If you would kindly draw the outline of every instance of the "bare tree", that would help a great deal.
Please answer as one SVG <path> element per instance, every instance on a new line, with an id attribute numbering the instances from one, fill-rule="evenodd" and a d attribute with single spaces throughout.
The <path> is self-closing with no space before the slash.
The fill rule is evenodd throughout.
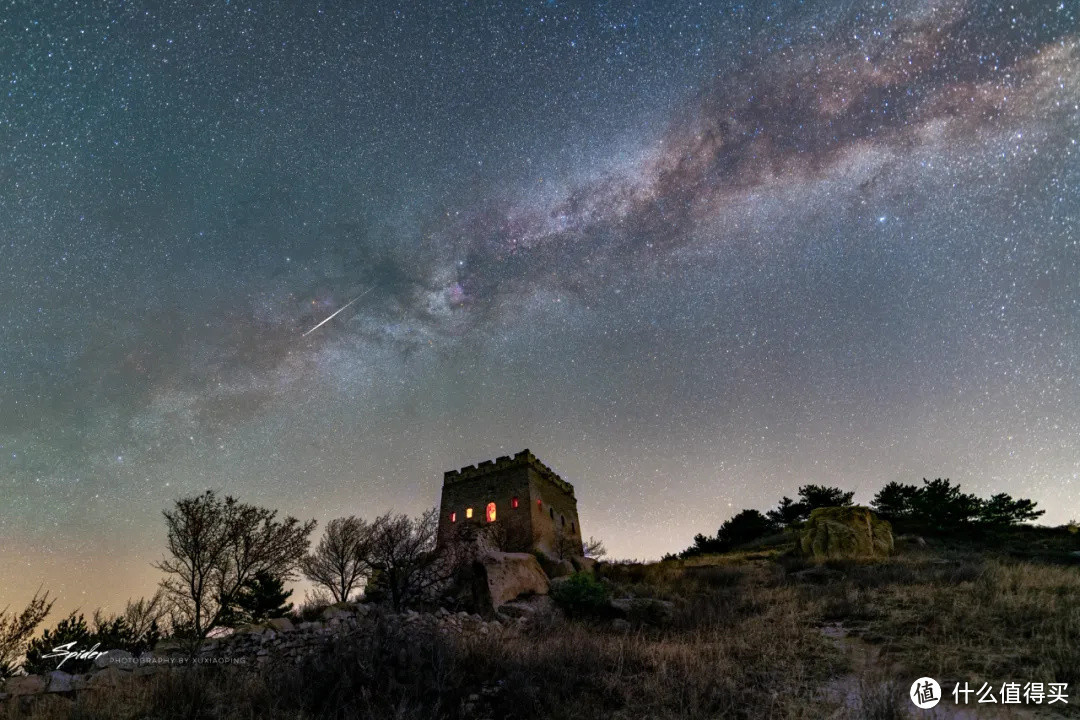
<path id="1" fill-rule="evenodd" d="M 146 637 L 159 626 L 165 618 L 167 613 L 167 604 L 164 591 L 160 587 L 151 598 L 140 598 L 136 601 L 128 600 L 122 617 L 138 639 Z"/>
<path id="2" fill-rule="evenodd" d="M 160 585 L 175 609 L 174 621 L 196 638 L 203 638 L 212 630 L 235 600 L 238 592 L 260 571 L 269 573 L 283 580 L 295 579 L 298 566 L 309 546 L 309 536 L 315 525 L 315 520 L 303 523 L 291 516 L 277 521 L 277 511 L 241 503 L 229 496 L 220 500 L 211 489 L 203 494 L 178 500 L 173 511 L 163 511 L 167 526 L 167 557 L 155 566 L 167 574 Z"/>
<path id="3" fill-rule="evenodd" d="M 331 520 L 327 525 L 323 536 L 313 553 L 304 558 L 301 569 L 305 577 L 331 593 L 335 602 L 347 601 L 351 593 L 363 585 L 372 572 L 371 560 L 372 544 L 378 524 L 370 524 L 354 516 Z"/>
<path id="4" fill-rule="evenodd" d="M 23 610 L 18 613 L 11 613 L 7 607 L 0 611 L 0 679 L 13 675 L 17 668 L 16 663 L 24 654 L 31 639 L 37 628 L 51 610 L 55 600 L 49 600 L 47 591 L 43 593 L 39 588 Z"/>
<path id="5" fill-rule="evenodd" d="M 163 590 L 159 588 L 151 598 L 142 597 L 136 601 L 128 600 L 122 613 L 118 615 L 109 614 L 98 608 L 93 612 L 91 627 L 95 633 L 122 628 L 124 633 L 130 636 L 131 642 L 148 642 L 152 645 L 160 635 L 161 629 L 160 625 L 167 617 L 167 604 Z"/>
<path id="6" fill-rule="evenodd" d="M 371 559 L 375 573 L 373 580 L 378 587 L 388 593 L 395 609 L 399 610 L 407 605 L 422 601 L 441 588 L 449 581 L 455 567 L 449 554 L 436 552 L 437 510 L 433 508 L 423 513 L 419 518 L 413 519 L 403 514 L 395 515 L 388 513 L 374 520 Z"/>
<path id="7" fill-rule="evenodd" d="M 582 548 L 583 556 L 589 558 L 598 560 L 607 555 L 607 551 L 601 540 L 590 536 L 588 540 L 583 543 Z"/>
<path id="8" fill-rule="evenodd" d="M 579 540 L 561 528 L 556 528 L 553 549 L 557 560 L 568 560 L 582 557 L 583 548 Z"/>

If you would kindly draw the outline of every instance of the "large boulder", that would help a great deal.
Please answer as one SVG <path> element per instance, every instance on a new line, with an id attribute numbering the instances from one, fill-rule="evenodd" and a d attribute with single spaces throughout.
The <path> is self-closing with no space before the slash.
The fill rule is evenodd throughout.
<path id="1" fill-rule="evenodd" d="M 523 595 L 546 595 L 549 590 L 549 582 L 536 557 L 527 553 L 510 553 L 494 551 L 487 551 L 478 557 L 476 562 L 481 582 L 484 605 L 493 610 Z"/>
<path id="2" fill-rule="evenodd" d="M 73 676 L 65 671 L 55 670 L 48 674 L 48 684 L 47 691 L 51 693 L 64 693 L 73 691 L 75 689 L 73 683 Z"/>
<path id="3" fill-rule="evenodd" d="M 820 508 L 813 510 L 802 530 L 799 539 L 799 548 L 804 555 L 817 559 L 885 557 L 893 551 L 894 545 L 891 523 L 880 518 L 868 508 L 859 506 Z"/>

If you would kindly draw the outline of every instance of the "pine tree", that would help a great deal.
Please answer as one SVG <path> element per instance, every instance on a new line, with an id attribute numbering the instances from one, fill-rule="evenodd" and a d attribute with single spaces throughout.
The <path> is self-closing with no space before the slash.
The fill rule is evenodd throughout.
<path id="1" fill-rule="evenodd" d="M 238 625 L 263 622 L 267 619 L 286 616 L 293 611 L 293 603 L 285 603 L 292 594 L 291 590 L 285 591 L 283 580 L 266 571 L 259 571 L 244 584 L 224 614 L 222 625 L 234 627 Z"/>

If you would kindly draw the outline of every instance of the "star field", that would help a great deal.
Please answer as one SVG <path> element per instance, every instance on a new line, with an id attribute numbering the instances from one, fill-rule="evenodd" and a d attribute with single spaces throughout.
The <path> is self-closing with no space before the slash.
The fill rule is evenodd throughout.
<path id="1" fill-rule="evenodd" d="M 1049 2 L 474 3 L 365 3 L 347 7 L 301 3 L 35 3 L 16 0 L 0 11 L 0 252 L 0 608 L 46 586 L 66 609 L 109 605 L 152 592 L 164 536 L 160 511 L 176 498 L 212 487 L 307 519 L 421 510 L 436 503 L 442 471 L 528 447 L 576 486 L 584 534 L 602 537 L 615 556 L 648 558 L 679 550 L 744 507 L 767 508 L 805 482 L 842 486 L 864 503 L 886 482 L 946 476 L 983 497 L 1001 491 L 1038 500 L 1050 525 L 1080 516 L 1080 29 L 1074 4 Z"/>

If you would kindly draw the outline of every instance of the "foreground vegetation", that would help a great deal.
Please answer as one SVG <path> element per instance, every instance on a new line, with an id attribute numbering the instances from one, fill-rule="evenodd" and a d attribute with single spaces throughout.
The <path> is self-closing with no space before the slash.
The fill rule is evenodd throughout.
<path id="1" fill-rule="evenodd" d="M 571 620 L 559 613 L 537 621 L 520 635 L 498 640 L 482 635 L 455 638 L 423 633 L 403 635 L 390 624 L 361 644 L 328 646 L 325 653 L 297 667 L 214 667 L 158 675 L 110 692 L 83 693 L 75 700 L 47 697 L 25 707 L 7 702 L 1 717 L 12 718 L 426 718 L 907 718 L 907 689 L 914 677 L 936 676 L 947 693 L 942 707 L 953 705 L 948 693 L 954 682 L 1068 682 L 1072 704 L 1040 709 L 1048 717 L 1075 715 L 1080 666 L 1080 567 L 1071 553 L 1080 550 L 1080 536 L 1063 530 L 1018 528 L 989 540 L 901 542 L 897 555 L 884 561 L 814 563 L 789 555 L 783 542 L 762 548 L 653 563 L 602 563 L 597 568 L 598 583 L 606 593 L 672 601 L 672 611 L 663 621 L 647 613 L 629 617 L 629 628 L 588 610 L 591 587 L 583 582 L 564 601 L 579 603 Z"/>

